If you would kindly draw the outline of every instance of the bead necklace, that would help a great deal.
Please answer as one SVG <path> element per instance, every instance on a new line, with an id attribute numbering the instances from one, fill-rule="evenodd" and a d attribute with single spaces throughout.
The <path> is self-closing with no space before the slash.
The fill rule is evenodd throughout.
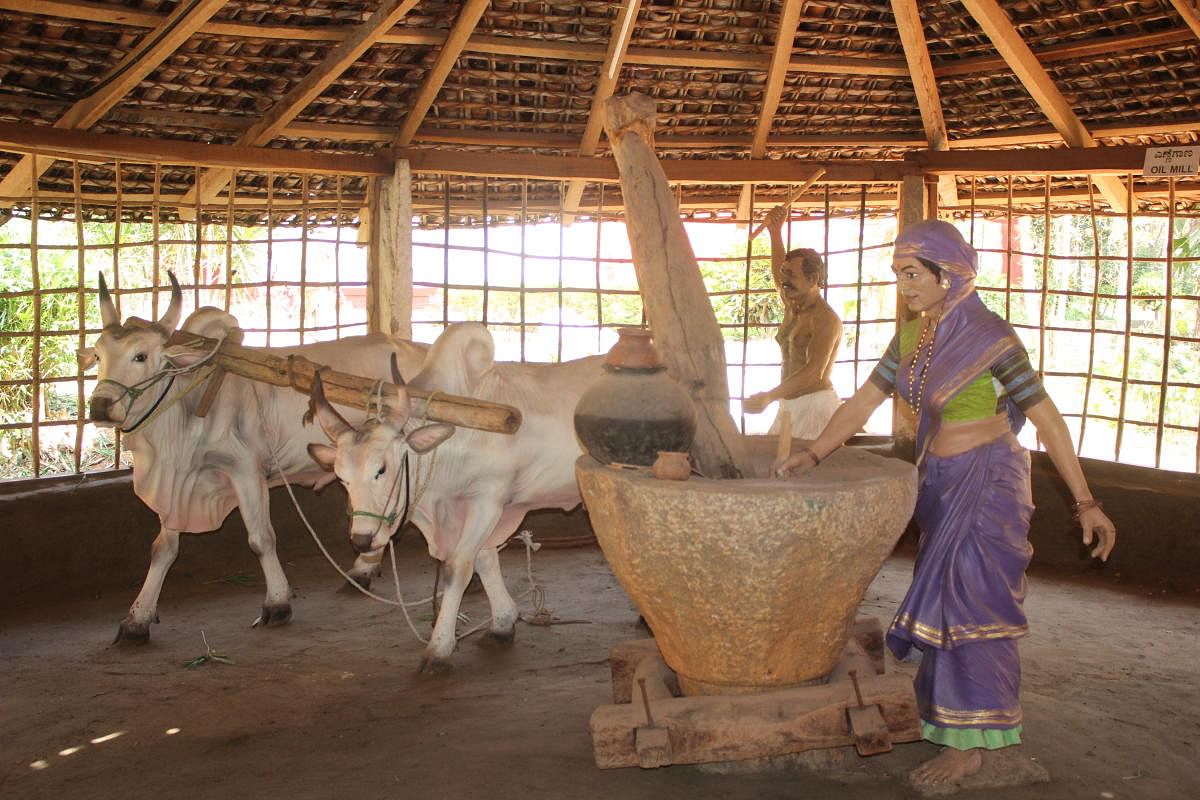
<path id="1" fill-rule="evenodd" d="M 922 406 L 927 374 L 932 358 L 938 320 L 934 319 L 931 324 L 927 319 L 922 328 L 910 368 L 908 381 L 909 397 L 914 398 L 913 408 L 919 413 Z M 920 364 L 919 376 L 918 374 L 918 364 L 921 360 L 922 352 L 926 346 L 926 337 L 929 333 L 928 344 L 928 350 L 925 354 L 924 362 Z M 914 393 L 914 383 L 916 383 L 916 389 Z"/>

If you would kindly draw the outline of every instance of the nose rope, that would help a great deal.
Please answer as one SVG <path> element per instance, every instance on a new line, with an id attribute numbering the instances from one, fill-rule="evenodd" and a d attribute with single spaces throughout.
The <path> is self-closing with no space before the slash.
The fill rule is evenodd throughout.
<path id="1" fill-rule="evenodd" d="M 408 473 L 409 469 L 409 455 L 406 451 L 397 479 L 393 484 L 384 504 L 385 510 L 392 502 L 393 494 L 396 498 L 396 502 L 393 506 L 391 512 L 384 514 L 366 511 L 359 511 L 349 508 L 346 514 L 352 519 L 357 516 L 378 520 L 372 538 L 379 533 L 381 524 L 386 523 L 390 529 L 401 516 L 407 520 L 409 489 Z M 399 488 L 402 482 L 404 487 L 405 509 L 403 515 L 400 514 L 400 495 Z"/>

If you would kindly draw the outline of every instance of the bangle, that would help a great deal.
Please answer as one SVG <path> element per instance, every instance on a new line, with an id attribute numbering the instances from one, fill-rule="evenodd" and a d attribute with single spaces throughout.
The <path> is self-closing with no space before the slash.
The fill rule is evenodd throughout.
<path id="1" fill-rule="evenodd" d="M 1103 509 L 1102 503 L 1093 499 L 1088 500 L 1074 501 L 1073 508 L 1074 510 L 1073 517 L 1078 522 L 1082 513 L 1088 510 L 1095 509 Z"/>
<path id="2" fill-rule="evenodd" d="M 798 448 L 798 452 L 807 454 L 814 460 L 814 466 L 821 464 L 821 458 L 810 448 L 806 446 L 802 446 Z"/>

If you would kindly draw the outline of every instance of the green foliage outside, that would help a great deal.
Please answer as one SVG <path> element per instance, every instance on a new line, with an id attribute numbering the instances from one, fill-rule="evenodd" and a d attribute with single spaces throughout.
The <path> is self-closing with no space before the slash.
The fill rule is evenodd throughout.
<path id="1" fill-rule="evenodd" d="M 984 254 L 979 283 L 985 302 L 1018 325 L 1040 325 L 1043 270 L 1047 286 L 1080 295 L 1047 295 L 1045 321 L 1065 331 L 1021 330 L 1035 363 L 1049 371 L 1082 372 L 1092 341 L 1092 297 L 1096 276 L 1090 256 L 1099 251 L 1098 291 L 1102 296 L 1095 308 L 1097 334 L 1092 354 L 1094 375 L 1150 381 L 1153 385 L 1127 384 L 1124 418 L 1158 424 L 1164 340 L 1124 335 L 1128 315 L 1131 331 L 1162 334 L 1168 322 L 1165 265 L 1167 224 L 1164 218 L 1138 218 L 1131 264 L 1127 259 L 1125 219 L 1099 217 L 1094 238 L 1090 216 L 1053 217 L 1050 234 L 1052 258 L 1043 266 L 1044 217 L 1020 218 L 1014 249 L 1023 253 L 1013 287 L 1033 290 L 1004 297 L 1005 275 L 997 253 Z M 489 290 L 487 315 L 500 351 L 515 348 L 521 322 L 526 323 L 526 358 L 532 361 L 572 358 L 606 349 L 603 327 L 641 324 L 642 306 L 630 264 L 601 262 L 598 297 L 594 262 L 573 276 L 547 273 L 536 292 Z M 114 225 L 85 222 L 81 258 L 75 223 L 41 221 L 37 257 L 41 289 L 38 373 L 67 381 L 43 384 L 40 419 L 74 421 L 81 413 L 76 381 L 81 305 L 86 329 L 95 331 L 101 325 L 94 292 L 79 293 L 80 274 L 90 290 L 102 270 L 112 282 Z M 199 271 L 202 303 L 221 304 L 225 296 L 227 258 L 235 288 L 228 303 L 245 327 L 247 317 L 264 329 L 264 286 L 238 287 L 267 280 L 266 230 L 234 228 L 234 242 L 203 245 L 197 262 L 194 225 L 160 225 L 157 255 L 150 224 L 121 225 L 120 275 L 123 288 L 153 286 L 157 256 L 162 283 L 169 268 L 186 281 Z M 0 230 L 0 425 L 29 424 L 34 393 L 27 383 L 33 375 L 35 316 L 29 222 L 15 218 Z M 743 239 L 716 256 L 700 253 L 700 270 L 727 343 L 742 343 L 744 326 L 750 341 L 767 350 L 784 312 L 770 273 L 769 238 L 756 238 L 748 253 Z M 1200 301 L 1193 299 L 1200 294 L 1200 219 L 1176 219 L 1169 321 L 1171 335 L 1200 340 Z M 451 319 L 484 319 L 482 291 L 437 288 L 432 293 L 423 319 L 438 326 L 447 307 Z M 74 472 L 75 424 L 42 428 L 42 475 Z M 29 429 L 0 429 L 0 479 L 32 476 Z M 830 293 L 830 300 L 846 322 L 854 319 L 861 303 L 864 319 L 880 315 L 887 286 Z M 1166 375 L 1171 383 L 1200 383 L 1200 343 L 1172 340 Z M 1200 391 L 1171 386 L 1163 419 L 1169 424 L 1196 426 Z M 86 426 L 81 462 L 85 471 L 115 464 L 110 433 Z M 296 232 L 276 232 L 272 280 L 299 279 Z M 1088 397 L 1088 413 L 1117 417 L 1122 402 L 1120 381 L 1093 380 Z M 300 326 L 299 291 L 273 287 L 271 329 Z M 305 326 L 325 325 L 340 297 L 335 289 L 306 289 Z M 1082 380 L 1047 380 L 1065 412 L 1082 412 Z M 1166 431 L 1163 451 L 1178 463 L 1196 447 L 1194 433 Z M 1115 426 L 1089 422 L 1088 441 L 1098 436 L 1095 455 L 1110 458 Z M 328 256 L 317 257 L 321 244 L 309 242 L 309 281 L 331 280 Z M 121 313 L 151 317 L 150 292 L 124 295 Z M 1153 445 L 1154 431 L 1128 426 L 1121 460 L 1147 460 L 1126 455 L 1126 447 Z M 517 260 L 518 283 L 536 285 L 529 267 Z M 564 348 L 560 321 L 577 333 L 570 348 Z M 863 333 L 847 323 L 845 349 Z M 204 230 L 204 237 L 223 240 L 224 227 Z M 885 342 L 886 324 L 870 335 Z"/>

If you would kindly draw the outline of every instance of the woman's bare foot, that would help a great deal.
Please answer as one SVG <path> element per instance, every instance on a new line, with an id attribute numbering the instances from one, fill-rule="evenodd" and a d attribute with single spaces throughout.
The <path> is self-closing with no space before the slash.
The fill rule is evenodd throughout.
<path id="1" fill-rule="evenodd" d="M 980 769 L 982 765 L 982 757 L 980 749 L 958 750 L 946 746 L 940 754 L 919 766 L 910 773 L 910 781 L 916 785 L 926 785 L 952 783 L 959 781 Z"/>

